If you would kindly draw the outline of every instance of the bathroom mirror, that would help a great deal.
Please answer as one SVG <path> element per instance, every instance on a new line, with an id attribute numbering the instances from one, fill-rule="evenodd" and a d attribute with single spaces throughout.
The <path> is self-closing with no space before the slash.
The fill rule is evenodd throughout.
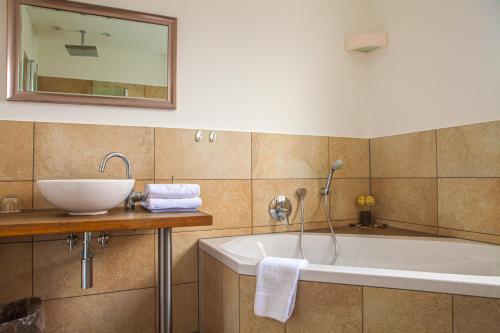
<path id="1" fill-rule="evenodd" d="M 8 45 L 7 96 L 8 100 L 102 105 L 175 109 L 176 26 L 176 18 L 61 0 L 8 0 Z"/>

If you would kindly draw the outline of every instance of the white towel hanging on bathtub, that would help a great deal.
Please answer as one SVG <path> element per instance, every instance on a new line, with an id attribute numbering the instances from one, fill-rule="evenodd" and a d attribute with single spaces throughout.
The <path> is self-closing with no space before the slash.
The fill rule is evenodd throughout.
<path id="1" fill-rule="evenodd" d="M 299 274 L 301 268 L 307 266 L 308 261 L 304 259 L 297 259 L 270 257 L 262 259 L 257 268 L 257 280 L 254 307 L 254 311 L 257 316 L 269 317 L 285 323 L 290 317 L 294 308 Z"/>

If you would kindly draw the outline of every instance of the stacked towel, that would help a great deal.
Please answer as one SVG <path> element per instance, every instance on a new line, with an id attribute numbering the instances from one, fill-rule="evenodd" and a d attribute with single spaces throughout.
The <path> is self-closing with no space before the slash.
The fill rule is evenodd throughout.
<path id="1" fill-rule="evenodd" d="M 299 274 L 301 269 L 308 265 L 308 261 L 304 259 L 295 259 L 271 257 L 267 257 L 262 259 L 257 268 L 257 280 L 254 307 L 254 311 L 257 316 L 269 317 L 285 323 L 290 317 L 294 308 Z"/>
<path id="2" fill-rule="evenodd" d="M 148 184 L 145 188 L 145 198 L 141 203 L 142 206 L 152 212 L 191 212 L 196 211 L 202 205 L 202 201 L 200 197 L 200 186 L 197 184 Z"/>
<path id="3" fill-rule="evenodd" d="M 200 186 L 197 184 L 149 184 L 145 186 L 145 196 L 148 198 L 176 199 L 183 199 L 196 197 L 200 197 Z"/>

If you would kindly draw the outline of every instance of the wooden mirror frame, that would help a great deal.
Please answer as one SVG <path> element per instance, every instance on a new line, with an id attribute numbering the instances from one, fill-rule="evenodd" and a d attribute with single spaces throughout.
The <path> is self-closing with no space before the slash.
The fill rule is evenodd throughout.
<path id="1" fill-rule="evenodd" d="M 63 0 L 8 0 L 7 9 L 7 100 L 14 101 L 59 103 L 114 106 L 144 108 L 176 109 L 176 52 L 177 18 L 115 8 Z M 167 80 L 168 98 L 164 100 L 117 97 L 111 97 L 55 93 L 28 92 L 19 90 L 18 79 L 20 38 L 21 26 L 20 9 L 22 5 L 29 5 L 95 15 L 168 26 L 169 37 L 168 44 L 168 65 Z"/>

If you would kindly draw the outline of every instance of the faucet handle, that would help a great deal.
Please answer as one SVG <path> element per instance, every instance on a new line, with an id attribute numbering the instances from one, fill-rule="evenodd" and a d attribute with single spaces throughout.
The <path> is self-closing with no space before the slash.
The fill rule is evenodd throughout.
<path id="1" fill-rule="evenodd" d="M 71 233 L 67 236 L 66 241 L 68 245 L 70 253 L 71 252 L 76 244 L 78 239 L 78 238 L 75 234 Z"/>
<path id="2" fill-rule="evenodd" d="M 101 233 L 97 240 L 98 240 L 99 244 L 100 244 L 102 249 L 104 249 L 107 244 L 108 244 L 109 240 L 109 236 L 106 232 L 102 232 L 104 233 Z"/>
<path id="3" fill-rule="evenodd" d="M 277 221 L 283 221 L 287 224 L 289 224 L 288 218 L 291 214 L 292 210 L 292 206 L 291 202 L 286 196 L 280 195 L 271 200 L 269 207 L 269 213 L 272 218 Z"/>

